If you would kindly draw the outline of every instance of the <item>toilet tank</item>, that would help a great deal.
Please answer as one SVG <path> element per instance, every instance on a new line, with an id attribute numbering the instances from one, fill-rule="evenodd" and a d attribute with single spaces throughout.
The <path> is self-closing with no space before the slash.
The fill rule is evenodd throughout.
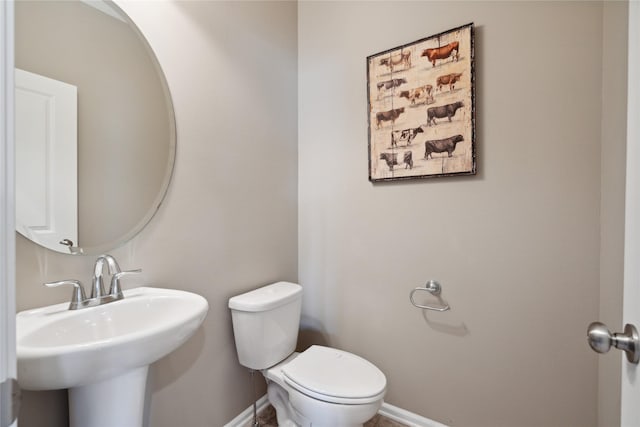
<path id="1" fill-rule="evenodd" d="M 228 304 L 232 314 L 232 320 L 236 347 L 240 364 L 251 369 L 260 370 L 268 368 L 275 365 L 290 355 L 295 349 L 297 341 L 301 308 L 302 289 L 300 285 L 288 282 L 277 282 L 231 298 Z"/>

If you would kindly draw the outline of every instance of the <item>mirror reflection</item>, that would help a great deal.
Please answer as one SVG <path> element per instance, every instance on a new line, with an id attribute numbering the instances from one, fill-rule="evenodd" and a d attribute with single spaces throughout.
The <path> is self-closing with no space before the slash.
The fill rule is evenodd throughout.
<path id="1" fill-rule="evenodd" d="M 175 127 L 171 102 L 164 77 L 154 56 L 140 32 L 114 4 L 98 1 L 23 1 L 15 4 L 16 32 L 16 230 L 34 242 L 58 252 L 95 254 L 115 248 L 135 235 L 152 217 L 166 192 L 175 155 Z"/>

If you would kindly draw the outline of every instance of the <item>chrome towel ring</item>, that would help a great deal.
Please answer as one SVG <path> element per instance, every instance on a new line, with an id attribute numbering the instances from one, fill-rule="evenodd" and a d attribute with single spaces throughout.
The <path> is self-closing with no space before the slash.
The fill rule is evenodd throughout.
<path id="1" fill-rule="evenodd" d="M 416 307 L 423 309 L 431 310 L 435 311 L 442 312 L 446 311 L 450 309 L 449 305 L 438 307 L 423 305 L 416 303 L 414 299 L 414 294 L 417 292 L 427 292 L 432 295 L 436 296 L 440 295 L 442 288 L 438 282 L 434 280 L 429 280 L 424 287 L 418 287 L 414 289 L 410 292 L 410 302 Z"/>

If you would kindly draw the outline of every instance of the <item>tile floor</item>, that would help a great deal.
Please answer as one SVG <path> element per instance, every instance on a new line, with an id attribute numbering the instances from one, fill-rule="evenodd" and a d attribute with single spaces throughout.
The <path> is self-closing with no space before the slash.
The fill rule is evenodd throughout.
<path id="1" fill-rule="evenodd" d="M 279 425 L 277 423 L 275 409 L 270 405 L 263 410 L 258 414 L 258 422 L 260 427 L 276 427 Z M 402 424 L 380 415 L 376 415 L 370 420 L 365 423 L 363 427 L 408 427 L 404 424 Z"/>

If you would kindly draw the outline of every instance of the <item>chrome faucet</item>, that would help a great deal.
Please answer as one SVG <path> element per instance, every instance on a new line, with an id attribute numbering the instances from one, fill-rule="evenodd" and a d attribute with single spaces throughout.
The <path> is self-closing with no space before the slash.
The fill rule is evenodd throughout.
<path id="1" fill-rule="evenodd" d="M 110 255 L 101 255 L 96 261 L 94 265 L 94 274 L 92 279 L 91 298 L 99 298 L 106 295 L 103 280 L 104 264 L 107 263 L 109 272 L 112 276 L 121 272 L 120 268 L 115 259 Z"/>
<path id="2" fill-rule="evenodd" d="M 65 285 L 73 285 L 74 287 L 71 301 L 69 306 L 69 310 L 73 310 L 101 305 L 123 299 L 124 295 L 121 289 L 120 282 L 120 278 L 127 275 L 141 273 L 141 269 L 122 271 L 113 256 L 106 254 L 99 256 L 94 265 L 94 274 L 92 280 L 91 296 L 87 298 L 81 282 L 77 280 L 66 280 L 47 283 L 43 284 L 48 287 L 55 287 Z M 111 283 L 108 295 L 105 291 L 103 276 L 105 263 L 108 267 L 108 272 L 111 276 Z"/>

